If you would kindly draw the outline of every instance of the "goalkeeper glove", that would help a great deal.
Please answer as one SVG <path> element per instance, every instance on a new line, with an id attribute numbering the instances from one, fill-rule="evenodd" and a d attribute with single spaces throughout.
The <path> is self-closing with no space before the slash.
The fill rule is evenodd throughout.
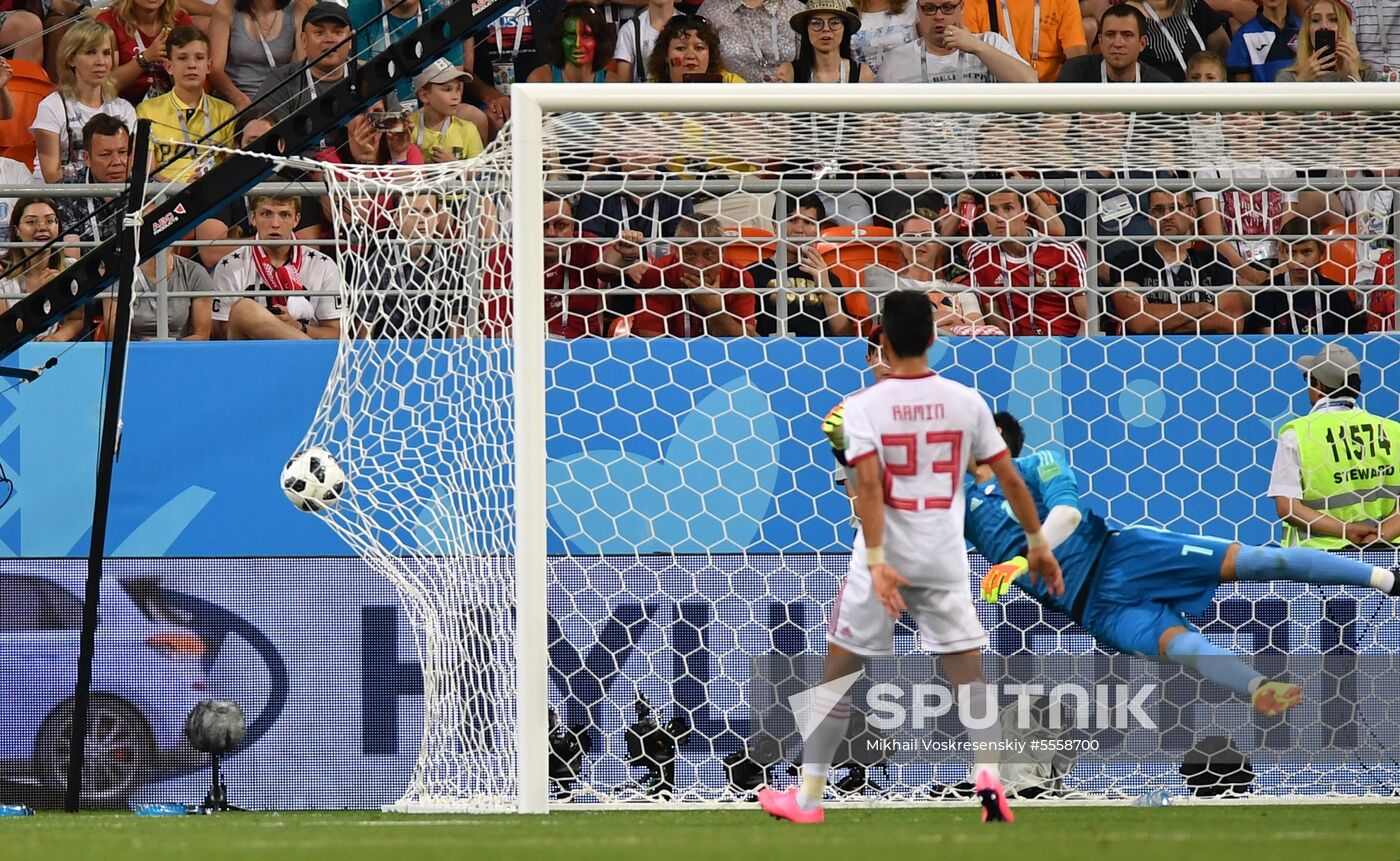
<path id="1" fill-rule="evenodd" d="M 846 441 L 844 431 L 844 402 L 834 407 L 826 416 L 822 424 L 822 431 L 828 439 L 833 451 L 839 454 L 844 453 L 846 446 Z"/>
<path id="2" fill-rule="evenodd" d="M 1009 590 L 1013 582 L 1028 571 L 1028 562 L 1024 556 L 1016 556 L 1011 560 L 992 566 L 981 582 L 981 590 L 983 599 L 990 603 L 997 603 Z"/>

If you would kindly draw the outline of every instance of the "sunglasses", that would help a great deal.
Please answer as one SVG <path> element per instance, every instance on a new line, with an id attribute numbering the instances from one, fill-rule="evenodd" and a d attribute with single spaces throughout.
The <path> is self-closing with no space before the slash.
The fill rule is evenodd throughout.
<path id="1" fill-rule="evenodd" d="M 674 27 L 678 30 L 692 28 L 690 26 L 710 28 L 711 24 L 708 19 L 697 14 L 693 14 L 678 12 L 669 20 L 667 26 Z"/>

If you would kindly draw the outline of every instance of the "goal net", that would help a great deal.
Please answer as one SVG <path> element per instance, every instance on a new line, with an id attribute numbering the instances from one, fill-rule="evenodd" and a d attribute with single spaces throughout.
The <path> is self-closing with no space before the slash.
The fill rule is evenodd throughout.
<path id="1" fill-rule="evenodd" d="M 1299 112 L 1260 111 L 1251 96 L 1212 87 L 1145 88 L 1136 113 L 1102 95 L 1041 97 L 1027 88 L 639 87 L 517 87 L 512 128 L 478 160 L 439 166 L 327 170 L 346 292 L 339 358 L 305 444 L 328 447 L 349 474 L 348 491 L 326 520 L 402 593 L 425 679 L 419 763 L 402 808 L 536 810 L 550 803 L 713 802 L 748 798 L 759 782 L 788 786 L 802 746 L 791 698 L 815 679 L 854 528 L 819 422 L 828 409 L 868 382 L 866 343 L 885 291 L 902 287 L 929 292 L 939 321 L 932 364 L 1022 420 L 1028 450 L 1060 451 L 1079 474 L 1084 503 L 1112 521 L 1263 544 L 1280 538 L 1268 481 L 1279 425 L 1308 409 L 1297 357 L 1340 342 L 1362 359 L 1365 407 L 1395 416 L 1394 195 L 1400 168 L 1400 122 L 1373 88 L 1294 87 Z M 1224 793 L 1279 799 L 1395 794 L 1400 616 L 1392 599 L 1367 591 L 1279 583 L 1223 586 L 1197 625 L 1268 673 L 1303 685 L 1305 702 L 1282 718 L 1259 718 L 1241 698 L 1174 666 L 1122 656 L 1018 592 L 998 606 L 979 603 L 993 684 L 1041 684 L 1047 696 L 1028 699 L 1035 721 L 1012 725 L 1016 697 L 1001 696 L 1003 724 L 1033 752 L 1005 758 L 1022 798 L 1108 799 Z M 899 802 L 961 798 L 971 758 L 923 741 L 960 739 L 954 715 L 939 715 L 921 736 L 861 706 L 834 776 L 845 798 Z M 895 629 L 896 662 L 870 673 L 917 683 L 934 671 L 906 618 Z M 1061 698 L 1089 724 L 1052 726 Z M 1119 707 L 1123 693 L 1142 698 L 1149 726 Z"/>

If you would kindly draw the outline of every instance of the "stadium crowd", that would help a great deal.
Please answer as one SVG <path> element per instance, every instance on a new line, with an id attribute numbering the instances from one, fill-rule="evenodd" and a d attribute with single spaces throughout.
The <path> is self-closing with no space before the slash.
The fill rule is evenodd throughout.
<path id="1" fill-rule="evenodd" d="M 1100 200 L 1090 217 L 1083 195 L 1004 190 L 984 194 L 770 195 L 753 245 L 718 241 L 741 231 L 701 195 L 589 193 L 545 203 L 550 332 L 559 337 L 623 335 L 850 335 L 869 330 L 874 292 L 912 286 L 928 293 L 944 333 L 986 335 L 1329 333 L 1394 330 L 1393 191 L 1282 189 L 1127 193 Z M 475 158 L 508 121 L 512 82 L 824 82 L 828 83 L 1400 81 L 1400 41 L 1387 38 L 1400 16 L 1400 0 L 1081 0 L 722 0 L 620 0 L 603 6 L 545 0 L 511 11 L 326 139 L 316 158 L 328 164 L 413 165 Z M 0 240 L 11 243 L 0 291 L 11 304 L 41 285 L 90 244 L 113 235 L 119 220 L 106 197 L 44 195 L 45 185 L 126 182 L 132 133 L 137 117 L 153 121 L 152 179 L 189 183 L 222 155 L 180 146 L 199 139 L 227 148 L 252 139 L 441 9 L 442 0 L 120 0 L 96 10 L 85 0 L 7 0 L 0 28 L 0 186 L 35 186 L 33 193 L 0 199 Z M 204 241 L 141 271 L 137 335 L 156 336 L 154 291 L 215 294 L 167 303 L 169 333 L 184 338 L 336 338 L 340 333 L 338 305 L 313 294 L 334 291 L 342 277 L 385 278 L 338 261 L 330 204 L 324 198 L 263 196 L 233 205 L 184 239 Z M 392 228 L 449 237 L 461 212 L 430 194 L 396 198 Z M 56 325 L 48 340 L 104 336 L 104 314 Z M 1227 163 L 1216 177 L 1304 178 L 1295 170 Z M 482 306 L 479 331 L 496 335 L 510 323 L 508 301 Z M 366 335 L 466 332 L 455 322 L 424 329 L 368 322 Z M 503 248 L 488 260 L 487 283 L 509 288 L 510 260 Z M 634 176 L 655 166 L 627 164 L 625 156 L 596 168 L 605 175 Z M 423 251 L 385 289 L 423 281 Z M 383 300 L 376 313 L 413 319 L 411 304 Z M 238 301 L 247 289 L 314 296 Z M 626 287 L 615 295 L 567 295 L 571 287 Z M 866 237 L 867 256 L 839 252 L 854 237 Z M 1085 221 L 1098 219 L 1094 249 L 1086 255 Z M 32 254 L 33 243 L 52 242 L 52 253 Z M 275 244 L 295 239 L 322 246 Z"/>

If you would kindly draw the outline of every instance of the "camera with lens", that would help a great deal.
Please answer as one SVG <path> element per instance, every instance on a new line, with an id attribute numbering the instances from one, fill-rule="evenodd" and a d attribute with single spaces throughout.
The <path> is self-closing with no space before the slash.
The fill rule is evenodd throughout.
<path id="1" fill-rule="evenodd" d="M 640 784 L 649 796 L 670 795 L 674 793 L 676 751 L 688 742 L 691 730 L 688 720 L 682 715 L 677 714 L 663 724 L 645 696 L 639 694 L 635 707 L 637 720 L 626 728 L 626 741 L 629 766 L 644 768 L 647 774 Z"/>
<path id="2" fill-rule="evenodd" d="M 401 133 L 406 132 L 409 115 L 408 111 L 399 110 L 397 111 L 373 111 L 368 113 L 367 118 L 373 128 L 377 131 L 387 133 Z"/>

